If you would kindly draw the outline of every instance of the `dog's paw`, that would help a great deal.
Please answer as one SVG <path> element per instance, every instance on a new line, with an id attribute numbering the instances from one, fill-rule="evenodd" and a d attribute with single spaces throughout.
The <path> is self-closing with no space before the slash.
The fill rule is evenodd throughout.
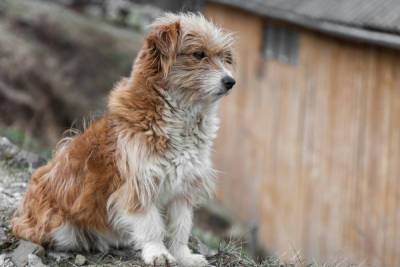
<path id="1" fill-rule="evenodd" d="M 168 252 L 166 248 L 158 246 L 151 246 L 144 248 L 142 251 L 142 258 L 145 263 L 145 264 L 155 266 L 176 266 L 176 261 L 174 257 Z"/>
<path id="2" fill-rule="evenodd" d="M 174 255 L 180 267 L 202 267 L 209 266 L 209 265 L 206 259 L 203 255 L 199 254 L 195 254 L 190 250 L 188 246 L 181 246 L 179 247 L 171 248 L 172 255 Z"/>
<path id="3" fill-rule="evenodd" d="M 177 259 L 180 266 L 185 267 L 203 267 L 208 266 L 208 263 L 206 259 L 203 255 L 199 254 L 188 254 L 183 257 Z"/>
<path id="4" fill-rule="evenodd" d="M 176 266 L 176 261 L 174 257 L 168 253 L 157 253 L 151 255 L 149 254 L 143 255 L 143 259 L 145 263 L 145 264 L 155 266 Z"/>

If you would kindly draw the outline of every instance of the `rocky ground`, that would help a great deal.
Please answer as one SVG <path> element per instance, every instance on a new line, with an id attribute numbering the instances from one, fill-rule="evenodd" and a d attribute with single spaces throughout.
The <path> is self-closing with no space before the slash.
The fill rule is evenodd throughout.
<path id="1" fill-rule="evenodd" d="M 33 267 L 54 266 L 145 266 L 138 256 L 138 252 L 125 250 L 114 250 L 107 254 L 95 253 L 88 254 L 74 253 L 65 253 L 46 250 L 42 247 L 27 241 L 17 240 L 10 234 L 9 224 L 11 216 L 18 205 L 26 189 L 27 182 L 33 170 L 47 161 L 38 155 L 21 149 L 12 143 L 6 137 L 0 137 L 0 267 L 14 267 L 29 266 Z M 215 249 L 211 249 L 197 238 L 192 238 L 191 243 L 192 249 L 197 252 L 206 255 L 211 265 L 216 266 L 283 266 L 276 260 L 271 260 L 261 265 L 257 264 L 242 253 L 241 247 L 233 244 L 220 243 Z M 198 234 L 200 230 L 194 230 Z"/>

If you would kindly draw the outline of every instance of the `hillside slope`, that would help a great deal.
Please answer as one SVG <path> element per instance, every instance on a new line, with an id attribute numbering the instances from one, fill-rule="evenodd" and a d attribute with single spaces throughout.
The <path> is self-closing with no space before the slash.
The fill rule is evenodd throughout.
<path id="1" fill-rule="evenodd" d="M 37 137 L 45 143 L 54 144 L 62 132 L 84 116 L 89 117 L 101 112 L 105 105 L 105 98 L 115 82 L 123 76 L 129 75 L 134 58 L 141 45 L 143 37 L 140 32 L 114 26 L 103 21 L 99 18 L 79 14 L 49 1 L 27 0 L 2 0 L 0 4 L 0 126 L 10 126 L 18 128 Z"/>

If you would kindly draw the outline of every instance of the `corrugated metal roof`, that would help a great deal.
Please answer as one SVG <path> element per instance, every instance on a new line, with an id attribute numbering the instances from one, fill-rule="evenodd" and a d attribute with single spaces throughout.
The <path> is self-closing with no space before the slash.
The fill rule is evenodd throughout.
<path id="1" fill-rule="evenodd" d="M 209 0 L 234 6 L 254 12 L 258 14 L 286 21 L 310 28 L 330 33 L 334 33 L 362 40 L 374 42 L 395 47 L 400 47 L 400 0 Z"/>
<path id="2" fill-rule="evenodd" d="M 349 25 L 356 27 L 365 28 L 388 32 L 400 33 L 400 0 L 265 0 L 263 1 L 254 1 L 257 3 L 261 3 L 267 7 L 279 8 L 288 12 L 292 12 L 301 15 L 317 20 L 334 22 Z"/>

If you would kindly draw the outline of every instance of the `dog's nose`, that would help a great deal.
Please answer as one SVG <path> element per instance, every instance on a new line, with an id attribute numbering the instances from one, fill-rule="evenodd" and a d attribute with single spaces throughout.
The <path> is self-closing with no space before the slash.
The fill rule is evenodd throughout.
<path id="1" fill-rule="evenodd" d="M 230 90 L 235 84 L 236 82 L 233 78 L 229 76 L 224 76 L 226 77 L 222 78 L 222 83 L 223 83 L 226 90 Z"/>

